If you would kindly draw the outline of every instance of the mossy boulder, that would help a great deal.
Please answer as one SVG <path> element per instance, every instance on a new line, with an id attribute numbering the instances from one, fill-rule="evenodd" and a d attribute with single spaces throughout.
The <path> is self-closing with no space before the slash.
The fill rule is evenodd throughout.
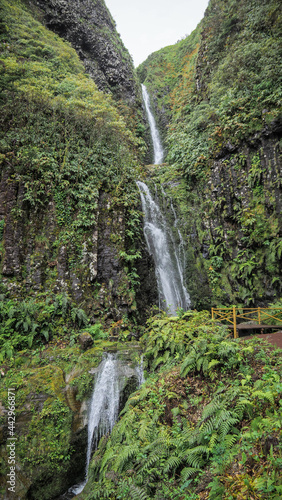
<path id="1" fill-rule="evenodd" d="M 9 436 L 8 419 L 8 388 L 15 387 L 16 408 L 15 412 L 16 456 L 16 489 L 15 498 L 21 499 L 48 500 L 64 493 L 68 488 L 82 480 L 84 475 L 87 444 L 88 404 L 98 366 L 102 360 L 103 352 L 110 347 L 116 353 L 119 344 L 112 342 L 103 342 L 99 340 L 95 346 L 81 353 L 78 346 L 68 347 L 50 346 L 39 353 L 23 351 L 16 354 L 15 358 L 5 364 L 1 369 L 4 374 L 0 381 L 0 445 L 2 461 L 3 477 L 0 481 L 0 495 L 6 499 L 10 498 L 7 488 L 6 474 L 9 470 L 9 457 L 7 445 Z M 139 345 L 134 345 L 131 351 L 129 342 L 124 348 L 119 365 L 120 369 L 121 386 L 120 407 L 123 407 L 128 396 L 138 385 L 138 378 L 134 369 L 138 361 Z"/>
<path id="2" fill-rule="evenodd" d="M 84 351 L 92 347 L 93 345 L 93 339 L 89 333 L 87 332 L 82 332 L 79 336 L 79 343 L 81 347 L 82 350 Z"/>

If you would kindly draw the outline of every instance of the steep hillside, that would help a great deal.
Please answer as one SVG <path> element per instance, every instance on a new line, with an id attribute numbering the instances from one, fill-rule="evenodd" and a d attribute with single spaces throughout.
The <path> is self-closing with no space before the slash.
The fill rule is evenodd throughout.
<path id="1" fill-rule="evenodd" d="M 170 82 L 166 100 L 171 109 L 166 115 L 170 126 L 166 135 L 169 167 L 165 169 L 162 179 L 169 190 L 171 176 L 186 179 L 180 183 L 181 190 L 171 185 L 171 195 L 177 199 L 189 250 L 187 276 L 191 294 L 196 306 L 222 303 L 265 304 L 281 295 L 281 258 L 282 254 L 281 207 L 281 4 L 275 0 L 257 3 L 250 0 L 240 2 L 211 0 L 201 25 L 201 39 L 196 59 L 191 58 L 192 52 L 188 50 L 186 56 L 191 63 L 188 72 L 183 65 L 178 82 L 174 77 L 174 67 L 166 66 L 166 82 Z M 162 86 L 158 76 L 162 74 L 162 60 L 169 60 L 180 44 L 152 55 L 137 71 L 153 94 L 153 100 L 161 102 Z"/>
<path id="2" fill-rule="evenodd" d="M 229 338 L 223 326 L 214 325 L 207 312 L 193 312 L 189 311 L 180 318 L 169 318 L 164 315 L 152 318 L 142 339 L 145 351 L 145 364 L 149 373 L 146 382 L 129 400 L 109 439 L 102 439 L 93 457 L 89 475 L 89 481 L 80 497 L 89 500 L 127 499 L 162 500 L 236 500 L 240 499 L 279 500 L 282 491 L 280 466 L 281 462 L 281 349 L 275 351 L 263 341 L 256 339 L 243 342 Z"/>
<path id="3" fill-rule="evenodd" d="M 191 88 L 193 83 L 194 68 L 200 42 L 201 25 L 200 23 L 193 33 L 188 37 L 180 41 L 176 44 L 165 48 L 151 54 L 144 63 L 137 68 L 137 73 L 141 83 L 145 84 L 151 95 L 151 104 L 155 109 L 155 115 L 163 140 L 166 136 L 168 123 L 170 122 L 172 115 L 172 106 L 177 103 L 180 108 L 182 108 L 181 100 L 185 100 L 187 93 L 191 92 Z"/>
<path id="4" fill-rule="evenodd" d="M 27 336 L 39 338 L 39 321 L 36 301 L 55 300 L 57 296 L 65 295 L 71 307 L 83 306 L 93 321 L 100 317 L 109 324 L 113 321 L 126 322 L 126 318 L 154 302 L 154 273 L 142 239 L 142 224 L 139 209 L 139 197 L 135 183 L 140 167 L 144 144 L 138 136 L 138 127 L 142 125 L 142 112 L 137 100 L 132 109 L 125 100 L 115 100 L 110 93 L 102 93 L 88 74 L 74 49 L 69 44 L 38 21 L 41 13 L 28 2 L 2 0 L 1 5 L 1 96 L 0 107 L 1 135 L 0 139 L 1 155 L 0 206 L 1 234 L 1 297 L 8 303 L 1 317 L 3 322 L 10 307 L 9 299 L 16 299 L 16 309 L 21 306 L 20 301 L 25 298 L 37 331 L 27 326 L 22 336 L 10 338 L 11 326 L 2 332 L 4 341 L 22 348 L 27 346 Z M 119 46 L 120 42 L 113 28 L 106 23 L 105 30 Z M 115 91 L 128 99 L 125 88 L 121 81 L 115 84 Z M 72 2 L 57 2 L 66 9 L 72 7 Z M 120 59 L 114 58 L 117 74 Z M 100 15 L 99 22 L 102 31 L 104 17 Z M 132 86 L 129 100 L 134 98 L 134 90 Z M 147 284 L 148 271 L 153 273 Z M 99 6 L 104 13 L 104 2 Z M 126 122 L 132 126 L 130 131 Z"/>
<path id="5" fill-rule="evenodd" d="M 25 0 L 31 9 L 34 4 L 33 14 L 39 20 L 44 23 L 47 28 L 55 32 L 62 38 L 69 41 L 76 51 L 84 66 L 86 71 L 97 84 L 98 89 L 113 93 L 116 98 L 121 98 L 131 104 L 140 98 L 140 94 L 131 57 L 128 51 L 124 46 L 116 30 L 114 21 L 103 0 L 82 0 L 78 2 L 74 0 Z"/>

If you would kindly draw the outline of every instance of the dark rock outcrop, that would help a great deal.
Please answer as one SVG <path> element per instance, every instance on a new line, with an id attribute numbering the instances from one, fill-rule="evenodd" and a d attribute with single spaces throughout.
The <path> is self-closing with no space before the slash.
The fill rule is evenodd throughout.
<path id="1" fill-rule="evenodd" d="M 87 72 L 95 82 L 100 90 L 113 93 L 116 98 L 125 100 L 130 104 L 135 102 L 138 89 L 132 59 L 119 36 L 116 30 L 114 21 L 103 0 L 33 0 L 29 2 L 40 8 L 40 16 L 48 28 L 66 40 L 68 40 L 77 52 L 84 65 Z"/>

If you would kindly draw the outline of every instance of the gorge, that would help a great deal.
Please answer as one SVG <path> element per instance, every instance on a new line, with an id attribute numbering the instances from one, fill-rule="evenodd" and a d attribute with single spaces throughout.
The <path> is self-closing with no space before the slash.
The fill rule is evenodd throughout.
<path id="1" fill-rule="evenodd" d="M 226 500 L 230 498 L 278 499 L 281 495 L 281 350 L 256 337 L 233 339 L 227 326 L 211 320 L 211 306 L 266 307 L 281 315 L 282 260 L 281 177 L 281 6 L 279 0 L 211 0 L 201 23 L 189 36 L 156 52 L 135 69 L 104 0 L 0 0 L 0 276 L 0 437 L 1 459 L 0 496 L 8 500 L 56 500 L 76 484 L 81 486 L 70 494 L 86 500 Z M 15 465 L 15 497 L 8 488 L 7 475 Z M 101 413 L 113 409 L 102 432 Z M 16 436 L 15 457 L 10 455 L 8 444 Z M 90 419 L 88 411 L 92 393 L 94 412 Z"/>

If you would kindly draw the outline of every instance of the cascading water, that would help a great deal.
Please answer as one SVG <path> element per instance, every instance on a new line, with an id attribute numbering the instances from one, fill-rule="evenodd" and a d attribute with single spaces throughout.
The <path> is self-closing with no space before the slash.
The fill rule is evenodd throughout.
<path id="1" fill-rule="evenodd" d="M 144 233 L 148 248 L 154 259 L 159 296 L 159 307 L 174 315 L 179 307 L 187 311 L 191 304 L 190 298 L 185 286 L 183 277 L 185 266 L 185 258 L 183 250 L 183 240 L 178 229 L 180 244 L 177 248 L 174 238 L 158 205 L 153 199 L 148 187 L 144 182 L 137 182 L 140 193 L 144 215 Z M 142 84 L 142 92 L 149 123 L 154 149 L 154 164 L 160 164 L 163 160 L 163 151 L 156 123 L 150 109 L 150 102 L 146 87 Z M 177 219 L 175 214 L 175 226 L 177 223 Z"/>
<path id="2" fill-rule="evenodd" d="M 164 154 L 159 134 L 154 117 L 151 111 L 150 105 L 150 101 L 148 93 L 146 88 L 143 84 L 142 87 L 142 94 L 149 123 L 152 138 L 154 153 L 154 164 L 160 164 L 162 163 Z"/>
<path id="3" fill-rule="evenodd" d="M 139 188 L 144 216 L 144 233 L 148 248 L 154 259 L 158 287 L 160 308 L 166 310 L 171 314 L 175 314 L 178 308 L 182 308 L 186 311 L 190 306 L 190 298 L 183 281 L 183 267 L 178 252 L 175 251 L 175 242 L 171 231 L 170 231 L 157 203 L 153 199 L 148 187 L 144 182 L 136 181 Z"/>
<path id="4" fill-rule="evenodd" d="M 70 488 L 66 494 L 61 498 L 70 499 L 82 492 L 88 480 L 88 470 L 91 458 L 92 450 L 97 448 L 100 438 L 105 435 L 110 433 L 118 417 L 119 409 L 119 405 L 121 390 L 120 383 L 122 379 L 119 372 L 121 368 L 121 364 L 116 355 L 107 353 L 104 359 L 99 366 L 95 384 L 89 406 L 88 431 L 88 437 L 86 461 L 85 474 L 85 480 L 81 483 Z M 135 369 L 135 376 L 139 387 L 144 381 L 143 365 L 142 358 L 140 364 Z"/>
<path id="5" fill-rule="evenodd" d="M 77 496 L 84 488 L 88 479 L 88 471 L 92 449 L 97 447 L 100 438 L 111 431 L 118 417 L 119 403 L 119 392 L 117 370 L 117 360 L 112 354 L 108 354 L 100 365 L 97 378 L 92 395 L 89 408 L 88 431 L 88 440 L 86 460 L 85 479 L 82 483 L 71 488 L 70 492 Z"/>

